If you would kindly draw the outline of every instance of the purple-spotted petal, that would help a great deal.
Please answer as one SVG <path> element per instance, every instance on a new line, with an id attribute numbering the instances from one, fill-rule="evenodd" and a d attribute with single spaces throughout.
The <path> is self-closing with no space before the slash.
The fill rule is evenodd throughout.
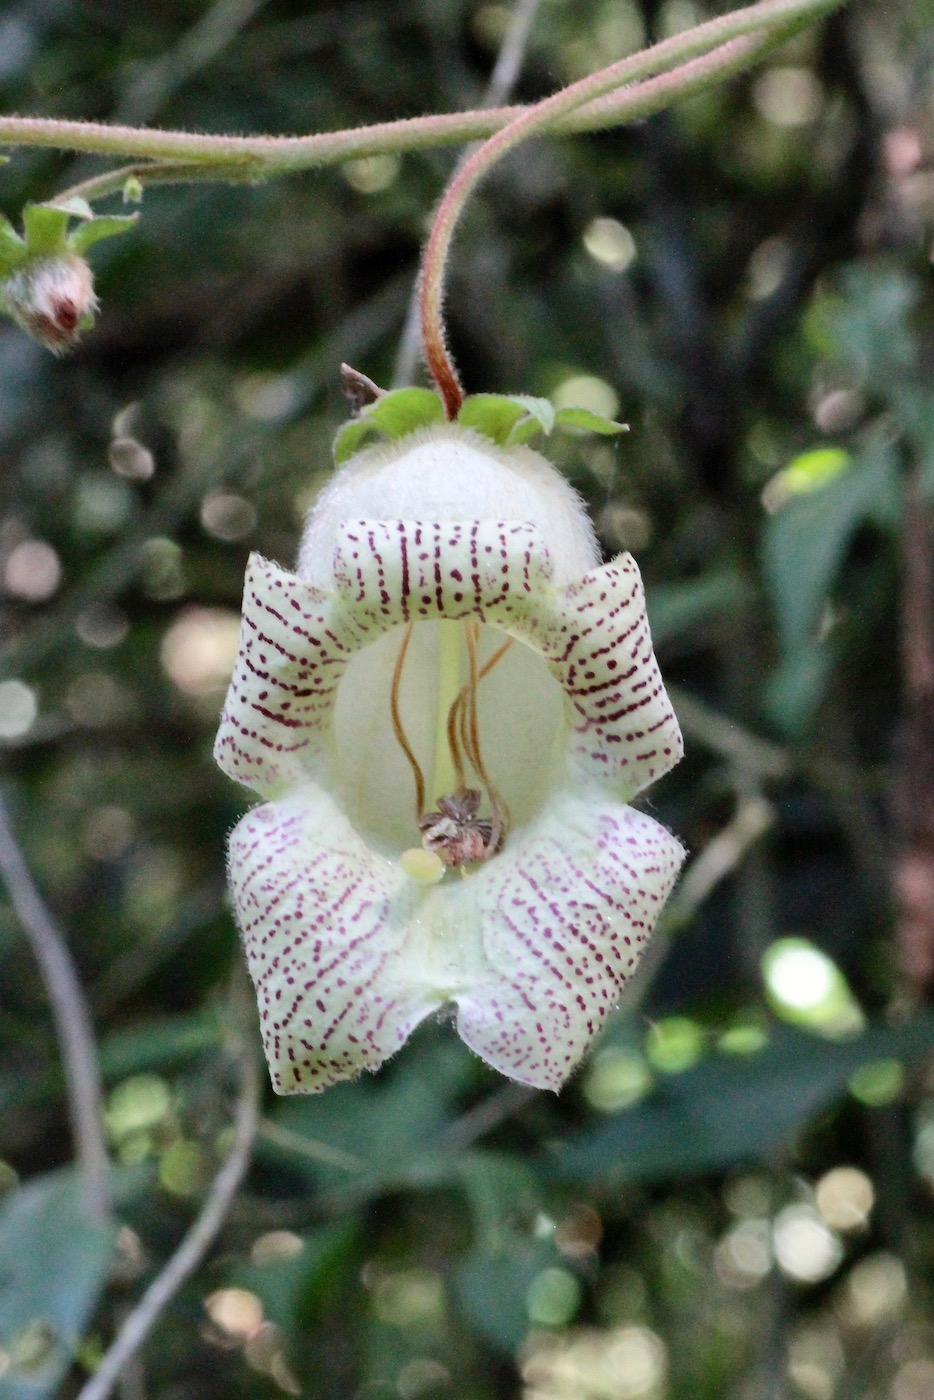
<path id="1" fill-rule="evenodd" d="M 239 650 L 214 749 L 215 761 L 228 776 L 268 796 L 306 780 L 329 741 L 329 729 L 338 683 L 356 646 L 329 598 L 255 553 L 250 558 L 245 580 Z"/>
<path id="2" fill-rule="evenodd" d="M 256 987 L 264 1046 L 274 1088 L 280 1093 L 313 1093 L 378 1066 L 402 1045 L 416 1025 L 444 1002 L 419 974 L 419 960 L 410 938 L 414 903 L 421 893 L 395 863 L 371 852 L 330 799 L 320 790 L 307 785 L 284 801 L 258 807 L 246 815 L 232 833 L 229 852 L 230 883 L 251 976 Z"/>
<path id="3" fill-rule="evenodd" d="M 514 846 L 464 883 L 463 902 L 471 904 L 482 969 L 471 988 L 455 997 L 459 1007 L 458 1030 L 465 1042 L 488 1063 L 508 1077 L 533 1086 L 557 1090 L 572 1072 L 614 1009 L 672 888 L 685 853 L 679 842 L 654 819 L 629 807 L 599 799 L 594 801 L 569 793 L 555 799 L 537 823 L 517 839 Z"/>
<path id="4" fill-rule="evenodd" d="M 568 699 L 573 732 L 570 749 L 571 762 L 583 776 L 605 783 L 626 802 L 673 767 L 683 755 L 683 740 L 654 655 L 640 573 L 632 556 L 625 554 L 587 576 L 563 594 L 558 605 L 560 621 L 542 633 L 543 650 Z"/>

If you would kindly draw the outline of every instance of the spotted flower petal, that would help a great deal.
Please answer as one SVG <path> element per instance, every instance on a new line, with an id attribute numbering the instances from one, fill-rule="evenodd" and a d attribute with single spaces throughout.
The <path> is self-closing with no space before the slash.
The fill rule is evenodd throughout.
<path id="1" fill-rule="evenodd" d="M 215 748 L 217 762 L 228 775 L 270 796 L 318 772 L 327 751 L 338 685 L 352 655 L 386 631 L 416 620 L 474 618 L 494 626 L 540 652 L 564 691 L 573 735 L 568 756 L 580 773 L 605 783 L 626 801 L 674 765 L 682 755 L 682 739 L 652 649 L 639 570 L 628 554 L 563 590 L 553 587 L 548 549 L 535 528 L 516 522 L 463 522 L 361 521 L 345 526 L 334 550 L 334 592 L 328 596 L 259 556 L 251 556 L 245 584 L 240 649 Z"/>
<path id="2" fill-rule="evenodd" d="M 257 991 L 263 1040 L 274 1087 L 280 1093 L 315 1091 L 379 1065 L 402 1045 L 415 1026 L 444 1001 L 414 976 L 416 959 L 413 939 L 418 890 L 398 865 L 370 851 L 331 799 L 318 788 L 305 785 L 280 802 L 255 808 L 239 823 L 231 838 L 229 854 L 230 881 L 250 970 Z"/>
<path id="3" fill-rule="evenodd" d="M 622 804 L 564 793 L 510 850 L 468 879 L 425 890 L 407 877 L 399 864 L 370 850 L 322 790 L 308 784 L 282 801 L 255 809 L 236 827 L 230 846 L 231 883 L 251 973 L 258 995 L 264 1042 L 275 1088 L 282 1093 L 315 1091 L 375 1067 L 398 1049 L 419 1022 L 449 1001 L 458 1005 L 458 1033 L 477 1054 L 509 1077 L 535 1087 L 557 1089 L 582 1057 L 616 1003 L 676 878 L 683 854 L 680 844 L 655 820 Z"/>

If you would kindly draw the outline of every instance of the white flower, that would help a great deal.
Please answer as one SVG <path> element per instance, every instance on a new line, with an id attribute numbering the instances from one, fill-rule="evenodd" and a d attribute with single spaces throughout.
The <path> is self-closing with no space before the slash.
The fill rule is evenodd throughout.
<path id="1" fill-rule="evenodd" d="M 652 652 L 639 571 L 628 554 L 601 567 L 595 538 L 577 497 L 548 462 L 527 448 L 502 449 L 457 425 L 440 425 L 360 453 L 343 468 L 309 519 L 295 575 L 253 555 L 246 578 L 240 651 L 214 752 L 223 770 L 269 800 L 242 818 L 230 841 L 230 881 L 260 1009 L 266 1053 L 277 1092 L 313 1092 L 382 1064 L 424 1018 L 453 1002 L 460 1036 L 488 1063 L 518 1082 L 556 1090 L 571 1073 L 613 1009 L 676 878 L 684 850 L 663 826 L 626 803 L 681 758 L 682 740 Z"/>

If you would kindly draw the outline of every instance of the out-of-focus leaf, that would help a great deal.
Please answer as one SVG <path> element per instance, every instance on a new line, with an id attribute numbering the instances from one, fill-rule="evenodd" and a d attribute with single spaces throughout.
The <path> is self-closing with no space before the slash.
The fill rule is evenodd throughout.
<path id="1" fill-rule="evenodd" d="M 794 736 L 801 731 L 822 695 L 832 668 L 832 654 L 826 646 L 816 641 L 806 641 L 794 652 L 782 659 L 767 682 L 765 696 L 765 710 L 774 727 L 785 735 Z"/>
<path id="2" fill-rule="evenodd" d="M 57 1173 L 36 1179 L 15 1191 L 0 1213 L 0 1345 L 12 1361 L 0 1383 L 3 1400 L 39 1400 L 54 1393 L 72 1360 L 106 1280 L 115 1238 L 114 1228 L 89 1221 L 80 1202 L 80 1186 L 73 1174 Z"/>
<path id="3" fill-rule="evenodd" d="M 526 1299 L 531 1282 L 542 1269 L 557 1261 L 551 1235 L 536 1236 L 533 1230 L 534 1216 L 540 1205 L 541 1189 L 527 1163 L 512 1155 L 474 1151 L 455 1160 L 454 1171 L 470 1205 L 475 1237 L 471 1250 L 454 1271 L 455 1296 L 472 1326 L 500 1350 L 513 1352 L 529 1328 Z"/>
<path id="4" fill-rule="evenodd" d="M 227 1279 L 228 1285 L 249 1290 L 261 1299 L 266 1318 L 284 1329 L 292 1330 L 306 1320 L 311 1321 L 316 1311 L 338 1294 L 337 1280 L 345 1271 L 354 1256 L 360 1228 L 355 1219 L 349 1219 L 301 1236 L 301 1250 L 266 1262 L 241 1264 L 232 1269 Z"/>
<path id="5" fill-rule="evenodd" d="M 455 1043 L 435 1047 L 431 1056 L 412 1052 L 389 1073 L 333 1088 L 326 1094 L 283 1101 L 272 1118 L 274 1124 L 297 1138 L 293 1147 L 286 1139 L 261 1138 L 257 1154 L 310 1178 L 317 1185 L 349 1189 L 357 1198 L 402 1185 L 432 1184 L 448 1173 L 450 1157 L 437 1146 L 450 1118 L 452 1101 L 464 1088 L 473 1066 L 467 1053 Z"/>
<path id="6" fill-rule="evenodd" d="M 679 1075 L 660 1078 L 651 1094 L 635 1105 L 566 1140 L 555 1151 L 553 1168 L 558 1177 L 582 1182 L 606 1175 L 613 1181 L 664 1180 L 765 1159 L 787 1143 L 788 1139 L 814 1116 L 834 1103 L 845 1091 L 849 1077 L 863 1064 L 886 1058 L 916 1060 L 934 1048 L 934 1013 L 900 1027 L 877 1026 L 847 1042 L 830 1042 L 783 1027 L 775 1028 L 763 1050 L 741 1058 L 719 1054 L 708 1055 L 698 1066 Z"/>
<path id="7" fill-rule="evenodd" d="M 454 1286 L 456 1300 L 473 1329 L 499 1350 L 508 1354 L 514 1353 L 530 1328 L 526 1302 L 530 1287 L 538 1274 L 556 1260 L 554 1248 L 550 1241 L 505 1228 L 497 1248 L 476 1248 L 462 1261 L 455 1271 Z"/>
<path id="8" fill-rule="evenodd" d="M 912 367 L 918 353 L 908 320 L 919 299 L 918 283 L 902 270 L 886 264 L 849 267 L 841 280 L 843 293 L 815 306 L 807 327 L 811 340 L 821 352 L 843 361 L 878 391 L 890 390 Z"/>
<path id="9" fill-rule="evenodd" d="M 9 220 L 0 214 L 0 278 L 5 277 L 23 262 L 27 255 L 25 242 L 16 232 Z"/>
<path id="10" fill-rule="evenodd" d="M 114 1032 L 103 1041 L 100 1051 L 101 1071 L 107 1080 L 116 1080 L 131 1075 L 178 1065 L 218 1045 L 223 1034 L 220 1018 L 211 1011 L 154 1020 L 137 1028 Z"/>
<path id="11" fill-rule="evenodd" d="M 763 536 L 763 562 L 765 578 L 773 600 L 784 662 L 794 662 L 800 654 L 815 645 L 814 632 L 856 529 L 869 520 L 883 523 L 892 517 L 897 505 L 898 473 L 895 455 L 886 445 L 877 445 L 854 463 L 853 467 L 830 480 L 822 489 L 795 497 L 766 520 Z M 819 697 L 819 692 L 800 697 L 806 704 L 799 703 L 799 718 Z M 773 702 L 771 708 L 776 718 L 789 731 L 795 727 Z M 809 672 L 815 680 L 818 674 L 812 665 Z"/>
<path id="12" fill-rule="evenodd" d="M 737 613 L 751 601 L 751 588 L 738 572 L 732 570 L 708 571 L 687 581 L 653 585 L 646 590 L 646 602 L 653 640 L 656 646 L 667 643 L 686 633 L 691 633 L 722 616 Z"/>
<path id="13" fill-rule="evenodd" d="M 836 477 L 851 465 L 851 458 L 849 453 L 838 447 L 822 447 L 801 453 L 770 479 L 763 494 L 763 500 L 769 510 L 776 510 L 784 506 L 795 497 L 823 489 Z"/>

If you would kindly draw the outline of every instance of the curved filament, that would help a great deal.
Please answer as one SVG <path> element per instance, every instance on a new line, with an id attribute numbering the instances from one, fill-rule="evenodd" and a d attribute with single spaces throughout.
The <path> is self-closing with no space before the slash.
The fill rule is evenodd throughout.
<path id="1" fill-rule="evenodd" d="M 415 786 L 416 821 L 420 819 L 425 810 L 425 797 L 426 787 L 423 773 L 416 757 L 407 739 L 401 720 L 399 710 L 399 695 L 401 680 L 405 659 L 413 631 L 413 624 L 409 623 L 405 630 L 393 672 L 390 701 L 391 719 L 393 732 L 412 770 Z"/>

